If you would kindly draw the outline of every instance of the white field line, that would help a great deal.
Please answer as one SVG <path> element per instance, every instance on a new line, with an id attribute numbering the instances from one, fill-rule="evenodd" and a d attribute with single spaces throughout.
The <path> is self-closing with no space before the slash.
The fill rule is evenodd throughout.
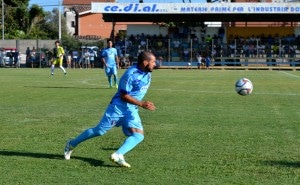
<path id="1" fill-rule="evenodd" d="M 159 91 L 179 92 L 197 93 L 210 94 L 226 94 L 237 93 L 234 91 L 234 87 L 232 91 L 198 91 L 194 90 L 176 89 L 167 89 L 169 88 L 163 89 L 155 89 L 150 87 L 150 90 Z M 300 93 L 273 93 L 255 92 L 255 89 L 253 93 L 253 94 L 262 95 L 272 95 L 289 96 L 300 96 Z M 104 84 L 100 84 L 90 83 L 89 81 L 95 79 L 84 79 L 86 80 L 81 80 L 81 83 L 88 85 L 102 87 L 107 87 L 108 85 L 108 81 L 106 84 L 106 81 L 100 81 L 105 83 Z M 287 75 L 292 75 L 292 76 L 300 78 L 299 76 L 294 75 L 287 73 Z"/>
<path id="2" fill-rule="evenodd" d="M 281 73 L 282 73 L 289 76 L 297 78 L 300 78 L 300 76 L 294 75 L 284 71 L 281 71 Z"/>
<path id="3" fill-rule="evenodd" d="M 226 91 L 198 91 L 188 90 L 178 89 L 174 90 L 170 89 L 151 89 L 150 87 L 150 90 L 158 91 L 162 91 L 177 92 L 182 92 L 195 93 L 212 94 L 228 94 L 237 93 L 234 90 L 233 88 L 233 90 L 229 92 L 230 91 L 224 92 Z M 300 93 L 267 93 L 253 92 L 253 94 L 264 95 L 273 95 L 290 96 L 300 96 Z"/>
<path id="4" fill-rule="evenodd" d="M 92 86 L 96 86 L 101 87 L 99 86 L 104 87 L 108 87 L 108 83 L 109 82 L 105 81 L 106 83 L 105 84 L 97 83 L 91 83 L 88 81 L 94 80 L 96 79 L 85 79 L 83 80 L 79 80 L 82 84 L 91 85 Z M 99 81 L 100 83 L 100 80 Z"/>

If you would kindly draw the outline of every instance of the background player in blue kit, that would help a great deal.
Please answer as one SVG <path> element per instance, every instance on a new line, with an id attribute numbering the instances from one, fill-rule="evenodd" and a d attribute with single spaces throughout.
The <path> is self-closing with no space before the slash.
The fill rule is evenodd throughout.
<path id="1" fill-rule="evenodd" d="M 113 97 L 98 125 L 92 128 L 87 129 L 74 139 L 68 141 L 65 147 L 64 154 L 65 159 L 69 160 L 72 152 L 75 147 L 82 142 L 97 136 L 101 136 L 103 135 L 114 126 L 118 127 L 121 126 L 124 133 L 127 137 L 124 142 L 116 152 L 111 155 L 110 159 L 117 164 L 124 167 L 131 167 L 124 159 L 124 155 L 131 150 L 144 139 L 143 127 L 138 112 L 138 108 L 139 106 L 152 111 L 156 109 L 153 103 L 149 101 L 142 101 L 150 85 L 151 79 L 151 73 L 156 65 L 156 57 L 151 53 L 146 51 L 139 54 L 138 59 L 138 63 L 127 69 L 121 78 L 119 83 L 119 87 L 117 93 Z"/>
<path id="2" fill-rule="evenodd" d="M 114 76 L 115 87 L 118 88 L 118 81 L 117 74 L 117 70 L 119 67 L 119 60 L 118 56 L 117 51 L 114 47 L 113 49 L 113 43 L 109 38 L 107 41 L 107 48 L 102 51 L 103 65 L 105 69 L 106 76 L 108 77 L 108 80 L 110 88 L 112 88 L 112 76 Z"/>

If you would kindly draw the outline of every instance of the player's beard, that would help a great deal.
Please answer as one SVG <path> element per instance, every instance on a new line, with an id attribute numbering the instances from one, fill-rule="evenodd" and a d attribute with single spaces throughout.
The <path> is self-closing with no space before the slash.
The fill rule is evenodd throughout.
<path id="1" fill-rule="evenodd" d="M 150 69 L 149 64 L 145 66 L 146 72 L 152 72 L 153 70 L 153 68 L 151 68 Z"/>

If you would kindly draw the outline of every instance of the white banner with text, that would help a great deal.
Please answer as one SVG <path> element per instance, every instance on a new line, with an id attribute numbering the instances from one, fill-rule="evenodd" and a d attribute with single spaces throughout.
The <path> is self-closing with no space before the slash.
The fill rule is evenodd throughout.
<path id="1" fill-rule="evenodd" d="M 91 5 L 92 9 L 91 10 L 92 13 L 100 13 L 123 14 L 300 14 L 300 3 L 100 3 L 92 2 Z"/>

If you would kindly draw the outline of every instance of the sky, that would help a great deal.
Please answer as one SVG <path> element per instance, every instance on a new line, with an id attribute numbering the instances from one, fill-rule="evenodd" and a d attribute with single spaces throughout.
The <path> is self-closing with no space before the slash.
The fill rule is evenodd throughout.
<path id="1" fill-rule="evenodd" d="M 59 2 L 59 0 L 30 0 L 29 2 L 29 6 L 33 5 L 31 4 L 36 4 L 40 6 L 46 11 L 50 11 L 54 9 L 54 8 L 58 8 Z"/>
<path id="2" fill-rule="evenodd" d="M 58 8 L 59 2 L 61 2 L 58 0 L 30 0 L 29 3 L 29 5 L 36 4 L 40 6 L 46 11 L 50 11 L 54 8 Z M 144 0 L 144 3 L 181 3 L 184 1 L 180 0 Z M 116 0 L 120 3 L 124 3 L 139 2 L 139 0 Z M 206 2 L 206 0 L 191 0 L 192 3 L 197 3 Z M 189 0 L 185 0 L 186 3 L 189 3 Z"/>

